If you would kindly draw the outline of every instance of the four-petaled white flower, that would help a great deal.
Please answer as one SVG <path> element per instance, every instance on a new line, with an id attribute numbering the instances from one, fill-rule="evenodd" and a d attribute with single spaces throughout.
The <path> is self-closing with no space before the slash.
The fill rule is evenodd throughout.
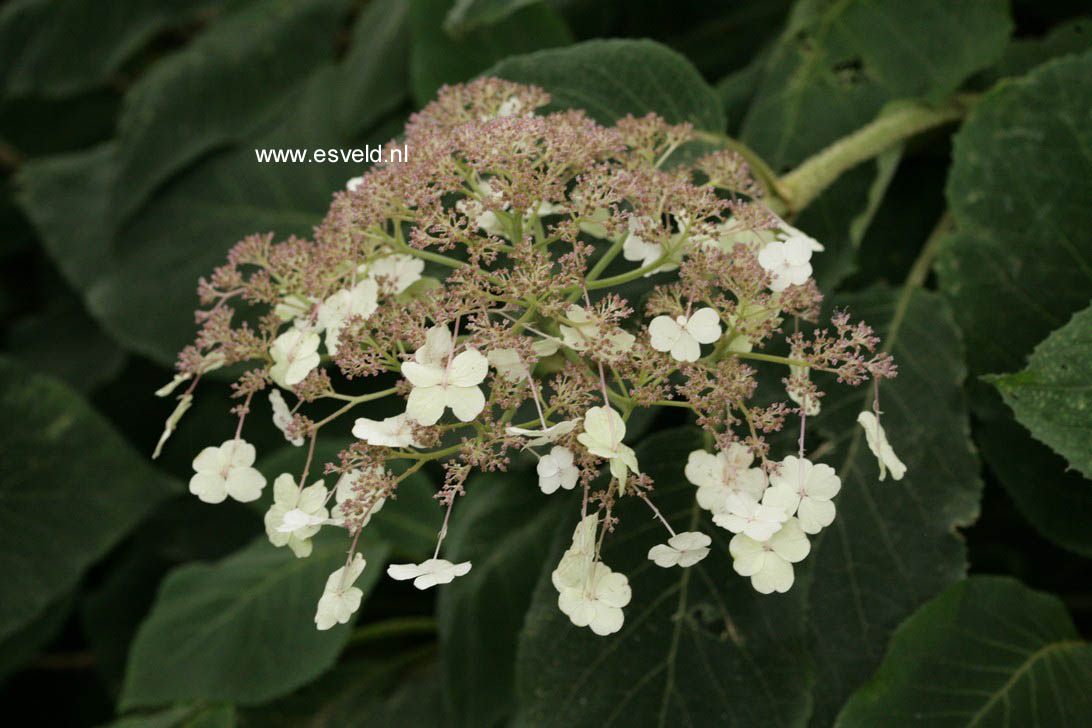
<path id="1" fill-rule="evenodd" d="M 273 414 L 272 419 L 273 423 L 282 433 L 291 444 L 298 447 L 303 445 L 304 439 L 300 434 L 295 437 L 290 437 L 288 430 L 293 420 L 292 414 L 279 389 L 273 388 L 269 394 L 269 399 L 272 409 Z"/>
<path id="2" fill-rule="evenodd" d="M 676 565 L 684 568 L 692 566 L 706 557 L 710 551 L 711 538 L 707 535 L 699 532 L 681 532 L 671 537 L 666 544 L 659 544 L 651 548 L 648 553 L 648 558 L 661 567 L 668 568 Z"/>
<path id="3" fill-rule="evenodd" d="M 667 352 L 677 361 L 694 362 L 700 357 L 700 344 L 711 344 L 718 340 L 722 334 L 719 315 L 714 309 L 707 307 L 698 310 L 688 317 L 683 315 L 674 318 L 664 315 L 656 316 L 648 326 L 651 346 L 658 351 Z"/>
<path id="4" fill-rule="evenodd" d="M 584 432 L 577 435 L 577 439 L 592 454 L 609 460 L 611 474 L 618 478 L 620 491 L 624 490 L 626 478 L 629 471 L 639 472 L 639 467 L 634 451 L 622 442 L 626 432 L 625 424 L 619 413 L 609 407 L 592 407 L 587 410 L 584 419 Z"/>
<path id="5" fill-rule="evenodd" d="M 567 420 L 542 429 L 532 429 L 510 426 L 506 428 L 506 434 L 533 438 L 526 443 L 526 447 L 535 447 L 553 442 L 574 430 L 577 424 L 577 420 Z"/>
<path id="6" fill-rule="evenodd" d="M 373 261 L 367 268 L 367 273 L 369 277 L 381 283 L 384 292 L 396 295 L 401 293 L 421 278 L 424 270 L 424 261 L 413 256 L 402 254 L 391 254 Z"/>
<path id="7" fill-rule="evenodd" d="M 771 274 L 770 290 L 777 292 L 782 291 L 792 285 L 801 285 L 807 281 L 813 271 L 810 262 L 812 250 L 808 243 L 802 237 L 793 237 L 787 240 L 767 243 L 758 254 L 758 261 L 762 268 Z"/>
<path id="8" fill-rule="evenodd" d="M 396 580 L 404 580 L 413 579 L 415 588 L 424 590 L 436 585 L 450 583 L 454 578 L 467 574 L 471 569 L 471 562 L 462 562 L 458 564 L 442 559 L 432 558 L 418 564 L 393 564 L 388 567 L 388 575 Z"/>
<path id="9" fill-rule="evenodd" d="M 795 518 L 790 518 L 774 535 L 764 542 L 757 541 L 741 533 L 733 537 L 729 545 L 729 550 L 733 558 L 733 569 L 741 575 L 750 577 L 752 585 L 758 593 L 767 594 L 775 591 L 781 593 L 787 592 L 794 582 L 793 564 L 805 558 L 810 550 L 810 542 Z"/>
<path id="10" fill-rule="evenodd" d="M 761 469 L 749 467 L 755 458 L 748 448 L 739 443 L 732 442 L 727 449 L 714 455 L 703 450 L 697 450 L 690 453 L 683 473 L 688 481 L 697 486 L 696 499 L 700 507 L 714 514 L 727 512 L 726 498 L 733 494 L 744 494 L 756 501 L 760 499 L 766 486 L 765 476 Z"/>
<path id="11" fill-rule="evenodd" d="M 189 481 L 189 490 L 205 503 L 219 503 L 230 497 L 243 503 L 257 500 L 266 484 L 265 478 L 252 466 L 257 455 L 254 446 L 241 439 L 227 440 L 218 447 L 205 447 L 195 458 L 191 464 L 196 473 Z"/>
<path id="12" fill-rule="evenodd" d="M 598 325 L 590 321 L 589 313 L 581 306 L 573 304 L 567 308 L 565 317 L 574 326 L 560 325 L 563 342 L 575 351 L 582 352 L 592 345 L 604 340 L 608 343 L 607 355 L 612 358 L 620 356 L 632 348 L 636 340 L 635 336 L 621 329 L 617 329 L 603 337 Z"/>
<path id="13" fill-rule="evenodd" d="M 315 535 L 327 519 L 328 513 L 324 505 L 327 493 L 322 480 L 300 490 L 291 474 L 283 473 L 274 480 L 273 489 L 274 502 L 264 516 L 264 524 L 269 541 L 276 547 L 288 545 L 298 558 L 310 556 L 312 549 L 311 537 Z"/>
<path id="14" fill-rule="evenodd" d="M 863 411 L 858 416 L 857 420 L 864 430 L 868 446 L 879 463 L 879 480 L 884 480 L 886 476 L 886 470 L 890 469 L 893 480 L 901 480 L 904 476 L 907 469 L 895 453 L 888 441 L 885 432 L 878 419 L 873 412 Z"/>
<path id="15" fill-rule="evenodd" d="M 605 564 L 598 561 L 591 561 L 578 586 L 561 590 L 558 599 L 558 607 L 576 627 L 588 627 L 598 636 L 604 636 L 620 631 L 624 621 L 623 607 L 629 603 L 632 593 L 625 574 L 613 571 Z"/>
<path id="16" fill-rule="evenodd" d="M 765 541 L 780 529 L 789 516 L 782 508 L 770 505 L 761 504 L 748 494 L 742 493 L 733 493 L 726 498 L 724 510 L 714 515 L 713 520 L 716 525 L 737 534 L 741 533 L 759 542 Z"/>
<path id="17" fill-rule="evenodd" d="M 270 354 L 274 362 L 270 372 L 272 379 L 279 385 L 285 388 L 290 388 L 300 382 L 319 364 L 320 358 L 318 352 L 320 337 L 315 333 L 294 328 L 278 336 L 271 345 Z"/>
<path id="18" fill-rule="evenodd" d="M 485 407 L 485 397 L 478 385 L 484 380 L 488 372 L 488 361 L 478 350 L 470 348 L 451 358 L 453 343 L 451 334 L 445 326 L 437 326 L 429 329 L 425 345 L 417 350 L 413 361 L 404 362 L 401 366 L 402 373 L 413 386 L 407 402 L 406 415 L 423 425 L 433 425 L 438 421 L 445 408 L 450 408 L 457 418 L 464 422 L 472 421 Z"/>
<path id="19" fill-rule="evenodd" d="M 359 282 L 350 289 L 343 289 L 329 296 L 318 309 L 317 316 L 319 326 L 326 331 L 326 349 L 333 355 L 337 355 L 340 333 L 346 323 L 353 316 L 369 317 L 378 306 L 378 283 L 373 279 L 369 278 Z"/>
<path id="20" fill-rule="evenodd" d="M 357 469 L 341 474 L 335 486 L 335 506 L 331 512 L 331 519 L 327 522 L 333 525 L 341 525 L 347 517 L 343 504 L 348 500 L 356 498 L 358 494 L 356 486 L 363 474 L 364 470 Z M 354 522 L 354 526 L 362 528 L 368 524 L 373 516 L 381 510 L 385 502 L 385 497 L 374 500 L 361 522 Z M 375 466 L 374 472 L 381 474 L 383 469 L 379 466 Z"/>
<path id="21" fill-rule="evenodd" d="M 567 448 L 562 446 L 554 446 L 551 451 L 540 459 L 537 466 L 537 472 L 539 476 L 539 486 L 543 493 L 551 494 L 560 487 L 570 491 L 574 487 L 579 477 L 579 469 L 575 466 L 573 453 Z"/>
<path id="22" fill-rule="evenodd" d="M 762 504 L 783 510 L 786 517 L 797 515 L 801 526 L 806 533 L 815 534 L 832 522 L 835 516 L 835 507 L 831 500 L 840 490 L 840 481 L 833 468 L 825 464 L 814 464 L 805 458 L 801 460 L 791 455 L 783 458 L 779 471 L 770 477 L 770 485 L 763 497 Z"/>
<path id="23" fill-rule="evenodd" d="M 351 434 L 373 446 L 398 447 L 422 447 L 414 438 L 412 424 L 406 413 L 402 413 L 379 421 L 366 418 L 356 418 Z"/>
<path id="24" fill-rule="evenodd" d="M 360 605 L 364 593 L 353 585 L 365 568 L 366 562 L 361 553 L 357 553 L 349 564 L 336 570 L 328 577 L 323 594 L 318 603 L 315 619 L 318 630 L 327 630 L 339 623 L 347 623 Z"/>

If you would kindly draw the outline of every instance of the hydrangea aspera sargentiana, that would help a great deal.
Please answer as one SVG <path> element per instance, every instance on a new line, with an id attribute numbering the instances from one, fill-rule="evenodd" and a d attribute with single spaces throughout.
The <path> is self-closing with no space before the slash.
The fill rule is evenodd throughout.
<path id="1" fill-rule="evenodd" d="M 840 482 L 831 467 L 809 460 L 803 446 L 772 459 L 767 435 L 799 416 L 801 430 L 822 396 L 811 377 L 824 372 L 851 386 L 892 377 L 897 370 L 869 327 L 841 311 L 808 336 L 795 324 L 818 321 L 820 297 L 810 262 L 823 246 L 775 214 L 738 153 L 710 152 L 690 166 L 668 166 L 672 153 L 694 139 L 693 129 L 649 115 L 602 126 L 579 111 L 537 114 L 550 98 L 543 90 L 490 78 L 442 89 L 437 99 L 411 118 L 404 133 L 411 159 L 373 167 L 338 191 L 312 239 L 250 235 L 232 248 L 226 263 L 199 281 L 199 334 L 179 356 L 178 375 L 159 395 L 187 384 L 162 440 L 170 435 L 207 371 L 238 366 L 235 436 L 195 458 L 191 490 L 206 502 L 258 499 L 266 482 L 241 431 L 254 406 L 269 399 L 274 423 L 304 457 L 301 476 L 278 474 L 265 524 L 271 542 L 305 558 L 319 529 L 344 528 L 352 547 L 318 599 L 315 623 L 322 630 L 351 619 L 363 596 L 355 584 L 366 564 L 355 548 L 357 537 L 408 476 L 435 460 L 445 474 L 435 496 L 445 513 L 432 558 L 418 564 L 392 564 L 387 573 L 423 589 L 450 582 L 472 568 L 440 557 L 453 507 L 475 470 L 506 470 L 514 458 L 537 458 L 537 474 L 513 479 L 511 487 L 537 488 L 552 498 L 572 497 L 577 530 L 553 574 L 560 611 L 600 636 L 620 631 L 632 594 L 628 578 L 604 562 L 604 547 L 620 524 L 616 507 L 622 498 L 642 499 L 666 528 L 669 538 L 650 547 L 647 557 L 661 568 L 694 568 L 715 548 L 708 532 L 675 530 L 653 503 L 654 485 L 625 436 L 634 410 L 670 405 L 689 409 L 710 444 L 679 464 L 711 526 L 727 530 L 734 567 L 762 593 L 790 589 L 794 567 L 809 551 L 808 537 L 832 523 Z M 323 470 L 338 481 L 334 490 L 309 481 L 315 439 L 333 424 L 357 439 Z M 764 406 L 753 403 L 756 365 L 782 367 L 788 400 Z M 860 420 L 881 467 L 899 478 L 905 472 L 878 423 L 878 407 Z M 370 401 L 402 400 L 400 415 L 368 418 Z M 624 284 L 643 285 L 640 312 L 619 292 Z M 381 375 L 395 380 L 394 386 L 367 386 Z"/>

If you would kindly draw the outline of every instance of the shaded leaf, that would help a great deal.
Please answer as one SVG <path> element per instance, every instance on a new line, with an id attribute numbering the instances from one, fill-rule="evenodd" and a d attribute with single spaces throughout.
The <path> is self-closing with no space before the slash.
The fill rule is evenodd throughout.
<path id="1" fill-rule="evenodd" d="M 875 678 L 854 694 L 837 719 L 838 728 L 884 725 L 947 727 L 984 725 L 1045 726 L 1085 726 L 1092 722 L 1092 697 L 1087 688 L 1092 681 L 1092 647 L 1080 638 L 1059 598 L 1032 590 L 1009 578 L 977 576 L 949 588 L 917 611 L 896 630 L 883 663 Z"/>
<path id="2" fill-rule="evenodd" d="M 229 705 L 217 705 L 205 706 L 198 705 L 194 706 L 178 706 L 150 714 L 124 717 L 101 728 L 233 728 L 236 724 L 236 715 L 234 707 Z"/>
<path id="3" fill-rule="evenodd" d="M 180 486 L 156 471 L 115 432 L 112 427 L 72 390 L 56 380 L 29 372 L 9 359 L 0 358 L 0 413 L 8 424 L 0 434 L 0 452 L 6 453 L 0 479 L 0 569 L 5 575 L 0 601 L 0 639 L 32 621 L 41 610 L 75 587 L 83 572 L 119 542 L 152 509 Z"/>
<path id="4" fill-rule="evenodd" d="M 604 542 L 603 561 L 628 576 L 633 592 L 622 631 L 604 638 L 573 626 L 559 610 L 551 576 L 579 518 L 579 500 L 572 499 L 570 516 L 559 527 L 533 597 L 520 638 L 516 669 L 518 708 L 516 726 L 594 726 L 733 725 L 753 727 L 803 725 L 808 710 L 812 671 L 803 643 L 803 589 L 796 588 L 785 594 L 761 595 L 733 571 L 728 553 L 729 533 L 713 525 L 694 503 L 694 488 L 682 476 L 688 453 L 701 447 L 701 438 L 691 429 L 665 431 L 648 437 L 637 449 L 640 464 L 656 480 L 655 503 L 677 530 L 699 530 L 713 537 L 712 554 L 689 569 L 661 569 L 646 558 L 650 547 L 665 540 L 668 534 L 643 503 L 634 498 L 623 499 L 616 511 L 622 526 Z"/>
<path id="5" fill-rule="evenodd" d="M 552 95 L 552 102 L 545 110 L 580 108 L 600 123 L 610 124 L 628 114 L 641 116 L 653 111 L 672 123 L 689 122 L 701 129 L 719 132 L 726 126 L 724 112 L 717 94 L 686 59 L 672 50 L 651 40 L 589 40 L 569 48 L 543 51 L 502 61 L 484 74 L 542 87 Z"/>
<path id="6" fill-rule="evenodd" d="M 133 644 L 120 703 L 123 709 L 197 699 L 230 701 L 245 704 L 259 703 L 284 694 L 317 677 L 333 664 L 349 635 L 351 625 L 338 625 L 324 633 L 316 630 L 313 618 L 328 575 L 345 563 L 345 533 L 328 528 L 315 537 L 313 554 L 298 560 L 288 548 L 272 548 L 264 534 L 243 550 L 213 565 L 191 564 L 176 569 L 167 577 Z M 387 547 L 364 536 L 359 547 L 368 563 L 356 586 L 368 594 L 385 567 Z"/>
<path id="7" fill-rule="evenodd" d="M 986 380 L 995 385 L 1014 412 L 1017 420 L 1031 431 L 1033 436 L 1066 458 L 1070 465 L 1092 479 L 1092 306 L 1075 314 L 1069 322 L 1052 333 L 1035 348 L 1025 369 L 1015 374 L 987 376 Z"/>
<path id="8" fill-rule="evenodd" d="M 520 8 L 537 2 L 540 0 L 455 0 L 444 21 L 443 26 L 445 30 L 457 36 L 476 27 L 493 23 L 507 17 Z"/>

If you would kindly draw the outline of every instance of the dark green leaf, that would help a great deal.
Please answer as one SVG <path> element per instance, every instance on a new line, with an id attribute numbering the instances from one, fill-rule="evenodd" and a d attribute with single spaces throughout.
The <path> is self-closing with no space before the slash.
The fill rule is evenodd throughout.
<path id="1" fill-rule="evenodd" d="M 89 0 L 22 0 L 7 5 L 0 14 L 0 86 L 10 95 L 42 94 L 51 96 L 68 95 L 102 85 L 164 28 L 190 21 L 222 4 L 222 0 L 115 0 L 106 4 Z"/>
<path id="2" fill-rule="evenodd" d="M 959 87 L 962 81 L 1000 56 L 1012 27 L 1005 0 L 978 0 L 956 3 L 940 0 L 907 3 L 900 0 L 849 0 L 837 3 L 805 0 L 796 6 L 786 29 L 770 57 L 762 82 L 742 130 L 741 139 L 761 154 L 776 171 L 797 164 L 807 156 L 870 121 L 887 101 L 910 97 L 940 100 Z"/>
<path id="3" fill-rule="evenodd" d="M 1092 43 L 1092 18 L 1085 17 L 1072 20 L 1056 26 L 1041 38 L 1016 38 L 1007 46 L 1004 54 L 995 67 L 988 69 L 983 75 L 983 81 L 991 85 L 1002 78 L 1022 75 L 1031 71 L 1037 66 L 1055 57 L 1087 51 Z"/>
<path id="4" fill-rule="evenodd" d="M 923 606 L 896 630 L 883 663 L 875 678 L 854 694 L 839 716 L 836 726 L 848 728 L 888 725 L 946 728 L 996 725 L 1078 727 L 1092 724 L 1092 648 L 1079 636 L 1060 599 L 1030 589 L 1009 578 L 979 576 L 953 586 Z"/>
<path id="5" fill-rule="evenodd" d="M 1023 368 L 1032 349 L 1092 299 L 1092 238 L 1087 234 L 1092 221 L 1086 201 L 1092 196 L 1092 126 L 1088 123 L 1092 106 L 1092 52 L 1047 63 L 1024 78 L 1004 82 L 984 97 L 955 138 L 953 164 L 946 193 L 958 227 L 939 252 L 936 268 L 939 287 L 950 301 L 968 346 L 968 361 L 972 373 L 1015 371 Z M 1088 513 L 1088 497 L 1070 491 L 1071 482 L 1029 436 L 1021 440 L 1010 416 L 991 407 L 989 397 L 975 396 L 975 410 L 988 424 L 979 435 L 987 462 L 1032 524 L 1062 546 L 1086 554 L 1092 543 L 1058 508 L 1082 507 Z M 1012 467 L 1013 454 L 1026 450 L 1029 458 Z"/>
<path id="6" fill-rule="evenodd" d="M 563 493 L 547 498 L 537 487 L 537 476 L 523 469 L 503 474 L 484 474 L 469 481 L 465 498 L 460 500 L 445 546 L 446 558 L 454 562 L 472 561 L 472 571 L 439 591 L 437 617 L 443 650 L 444 682 L 453 711 L 452 724 L 475 727 L 497 725 L 514 710 L 516 644 L 540 571 L 529 566 L 543 563 L 566 504 L 573 506 L 574 500 Z"/>
<path id="7" fill-rule="evenodd" d="M 118 434 L 72 390 L 56 380 L 29 372 L 8 359 L 0 359 L 0 411 L 7 424 L 0 433 L 0 452 L 6 453 L 0 485 L 0 568 L 6 577 L 0 601 L 0 638 L 6 637 L 35 618 L 41 610 L 74 587 L 85 570 L 119 542 L 157 504 L 180 486 L 152 469 Z"/>
<path id="8" fill-rule="evenodd" d="M 941 250 L 936 266 L 940 288 L 951 301 L 968 346 L 968 360 L 972 373 L 1015 371 L 1023 367 L 1030 350 L 1092 299 L 1092 214 L 1087 203 L 1092 194 L 1092 52 L 1051 62 L 1024 78 L 1002 83 L 982 99 L 956 136 L 947 197 L 959 230 Z"/>
<path id="9" fill-rule="evenodd" d="M 442 85 L 467 81 L 507 56 L 572 44 L 572 36 L 564 22 L 553 10 L 540 3 L 520 8 L 492 26 L 463 33 L 456 37 L 449 36 L 442 27 L 445 17 L 453 7 L 454 0 L 411 0 L 411 29 L 412 33 L 411 70 L 413 94 L 418 106 L 430 102 Z"/>
<path id="10" fill-rule="evenodd" d="M 875 671 L 889 636 L 898 624 L 935 593 L 963 577 L 966 567 L 965 546 L 955 528 L 969 524 L 977 515 L 981 486 L 978 461 L 970 441 L 968 416 L 961 386 L 964 377 L 963 350 L 955 323 L 941 298 L 921 290 L 877 290 L 836 299 L 835 306 L 848 308 L 854 318 L 869 322 L 889 348 L 900 369 L 897 378 L 880 386 L 879 395 L 887 437 L 909 470 L 901 481 L 878 481 L 878 466 L 855 419 L 859 412 L 872 408 L 872 386 L 851 390 L 831 384 L 815 426 L 830 438 L 831 453 L 821 459 L 836 467 L 842 482 L 834 523 L 815 537 L 806 564 L 811 564 L 808 592 L 808 624 L 817 672 L 812 725 L 829 725 L 846 697 Z"/>
<path id="11" fill-rule="evenodd" d="M 298 560 L 288 548 L 272 548 L 264 535 L 241 551 L 214 565 L 192 564 L 178 568 L 166 578 L 151 612 L 137 634 L 131 653 L 120 705 L 125 709 L 196 699 L 222 700 L 246 704 L 259 703 L 292 691 L 331 667 L 349 636 L 350 625 L 339 625 L 329 631 L 317 632 L 312 618 L 328 575 L 344 564 L 347 545 L 345 533 L 329 528 L 315 537 L 313 555 Z M 387 550 L 384 544 L 362 537 L 359 547 L 369 564 L 355 586 L 369 593 L 385 567 Z"/>
<path id="12" fill-rule="evenodd" d="M 1015 374 L 989 376 L 985 379 L 995 385 L 1014 412 L 1017 420 L 1031 431 L 1033 436 L 1067 459 L 1071 466 L 1092 479 L 1092 307 L 1076 313 L 1068 323 L 1054 332 L 1035 348 L 1025 369 Z"/>
<path id="13" fill-rule="evenodd" d="M 813 673 L 803 645 L 803 588 L 781 595 L 760 595 L 732 569 L 726 532 L 712 524 L 695 505 L 694 487 L 684 480 L 683 469 L 689 452 L 701 447 L 701 438 L 690 429 L 661 432 L 646 439 L 638 449 L 639 463 L 656 481 L 655 502 L 676 530 L 699 530 L 713 537 L 712 554 L 690 569 L 661 569 L 646 558 L 650 547 L 665 540 L 668 534 L 637 498 L 624 499 L 617 510 L 622 526 L 604 544 L 603 561 L 628 576 L 633 592 L 622 631 L 604 638 L 573 626 L 557 608 L 557 593 L 549 578 L 579 519 L 579 502 L 573 498 L 570 517 L 561 524 L 547 558 L 520 636 L 517 663 L 518 725 L 539 727 L 704 725 L 797 726 L 805 722 Z"/>
<path id="14" fill-rule="evenodd" d="M 725 117 L 718 95 L 683 56 L 655 42 L 644 40 L 592 40 L 565 49 L 549 50 L 504 60 L 484 74 L 539 86 L 551 94 L 552 100 L 547 110 L 579 108 L 601 123 L 610 124 L 627 115 L 642 116 L 653 111 L 672 123 L 689 122 L 698 128 L 718 132 L 725 128 Z"/>
<path id="15" fill-rule="evenodd" d="M 152 191 L 166 179 L 211 150 L 237 142 L 248 143 L 262 132 L 294 112 L 300 86 L 321 63 L 334 60 L 334 35 L 347 11 L 345 0 L 321 0 L 304 3 L 285 3 L 272 0 L 259 0 L 223 18 L 181 52 L 155 65 L 126 96 L 118 133 L 118 171 L 111 206 L 112 222 L 120 223 L 145 203 Z M 308 147 L 322 140 L 298 138 L 291 143 Z"/>
<path id="16" fill-rule="evenodd" d="M 68 620 L 75 602 L 75 593 L 61 595 L 57 601 L 46 606 L 34 619 L 0 641 L 0 682 L 4 681 L 8 676 L 17 671 L 29 660 L 34 657 L 60 634 Z"/>

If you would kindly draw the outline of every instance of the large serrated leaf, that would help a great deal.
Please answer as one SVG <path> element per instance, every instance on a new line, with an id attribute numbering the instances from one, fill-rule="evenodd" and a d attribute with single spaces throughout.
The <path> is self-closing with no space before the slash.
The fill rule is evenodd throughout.
<path id="1" fill-rule="evenodd" d="M 1023 78 L 1002 82 L 982 99 L 955 138 L 952 167 L 946 192 L 958 229 L 941 247 L 936 266 L 939 287 L 949 300 L 966 339 L 971 374 L 1013 371 L 1023 368 L 1032 349 L 1092 299 L 1092 217 L 1088 205 L 1092 189 L 1092 52 L 1047 63 Z M 1039 447 L 1029 438 L 1015 438 L 1013 421 L 994 393 L 977 390 L 973 402 L 982 425 L 983 451 L 988 464 L 1029 520 L 1047 536 L 1059 544 L 1082 553 L 1092 552 L 1092 534 L 1053 514 L 1071 512 L 1076 504 L 1087 513 L 1092 500 L 1071 493 L 1072 477 L 1062 473 L 1061 460 L 1035 454 L 1033 468 L 1023 461 L 1013 468 L 1010 455 L 1018 449 Z"/>
<path id="2" fill-rule="evenodd" d="M 874 679 L 855 693 L 838 717 L 837 728 L 870 728 L 881 725 L 957 728 L 976 726 L 1043 726 L 1078 728 L 1092 724 L 1092 646 L 1080 638 L 1060 599 L 1030 589 L 1009 578 L 978 576 L 953 586 L 920 608 L 895 632 L 883 664 Z"/>
<path id="3" fill-rule="evenodd" d="M 1018 373 L 989 377 L 1014 412 L 1018 421 L 1030 430 L 1033 436 L 1066 458 L 1071 466 L 1092 479 L 1092 307 L 1076 313 L 1068 323 L 1054 332 L 1035 348 L 1025 369 Z"/>

